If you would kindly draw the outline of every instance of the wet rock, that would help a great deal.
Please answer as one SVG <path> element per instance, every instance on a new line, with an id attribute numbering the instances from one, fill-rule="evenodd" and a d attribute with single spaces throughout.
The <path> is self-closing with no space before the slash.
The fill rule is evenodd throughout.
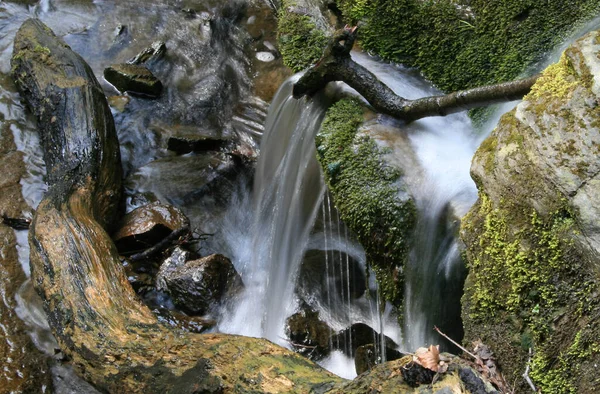
<path id="1" fill-rule="evenodd" d="M 9 393 L 16 392 L 38 392 L 42 386 L 51 384 L 48 369 L 48 358 L 35 347 L 28 333 L 30 327 L 21 319 L 17 310 L 19 303 L 18 294 L 27 278 L 19 259 L 17 248 L 17 236 L 14 230 L 0 221 L 0 293 L 2 297 L 0 304 L 0 327 L 2 331 L 0 339 L 0 390 Z M 21 153 L 16 151 L 16 147 L 13 140 L 13 134 L 7 121 L 0 130 L 0 162 L 2 170 L 0 174 L 0 214 L 9 217 L 31 217 L 31 210 L 27 205 L 22 195 L 19 181 L 25 174 L 25 168 Z"/>
<path id="2" fill-rule="evenodd" d="M 162 277 L 167 291 L 171 296 L 175 304 L 185 312 L 192 315 L 199 315 L 207 313 L 211 307 L 219 303 L 226 297 L 230 297 L 236 294 L 243 286 L 242 280 L 229 259 L 219 254 L 214 254 L 197 260 L 189 261 L 185 265 L 174 267 L 180 260 L 174 261 L 169 269 L 164 269 L 165 273 Z"/>
<path id="3" fill-rule="evenodd" d="M 189 219 L 177 208 L 169 205 L 165 205 L 158 203 L 153 203 L 136 209 L 126 215 L 123 219 L 119 229 L 113 236 L 116 246 L 120 253 L 125 255 L 135 253 L 153 246 L 162 240 L 174 231 L 184 227 L 189 227 Z"/>
<path id="4" fill-rule="evenodd" d="M 138 65 L 155 62 L 163 58 L 167 50 L 166 44 L 161 41 L 155 41 L 148 47 L 143 50 L 133 58 L 126 63 L 134 65 Z"/>
<path id="5" fill-rule="evenodd" d="M 338 300 L 347 300 L 348 296 L 348 288 L 350 291 L 350 298 L 355 299 L 360 297 L 366 292 L 366 282 L 365 273 L 359 262 L 345 253 L 337 250 L 334 251 L 308 250 L 304 256 L 300 270 L 299 279 L 299 284 L 304 295 L 315 294 L 320 294 L 322 299 L 326 299 L 330 291 L 329 297 L 334 297 Z M 329 272 L 325 269 L 329 265 Z M 326 259 L 330 263 L 326 265 Z"/>
<path id="6" fill-rule="evenodd" d="M 216 184 L 225 177 L 235 174 L 239 167 L 230 156 L 222 153 L 212 152 L 208 153 L 169 157 L 153 161 L 138 169 L 127 181 L 127 187 L 142 193 L 150 192 L 158 199 L 178 206 L 182 206 L 195 201 L 203 195 L 214 193 Z M 222 197 L 218 195 L 214 198 Z M 194 174 L 193 178 L 190 174 Z"/>
<path id="7" fill-rule="evenodd" d="M 290 340 L 292 346 L 295 351 L 313 360 L 319 360 L 326 356 L 330 351 L 329 340 L 333 329 L 319 318 L 319 312 L 307 308 L 289 317 L 286 322 L 286 334 Z"/>
<path id="8" fill-rule="evenodd" d="M 356 373 L 359 375 L 371 369 L 376 365 L 381 362 L 381 350 L 372 344 L 371 344 L 361 346 L 356 349 L 355 360 L 355 365 Z M 397 350 L 388 347 L 386 348 L 385 359 L 387 361 L 391 361 L 399 359 L 406 356 Z"/>
<path id="9" fill-rule="evenodd" d="M 332 336 L 333 347 L 342 351 L 349 356 L 353 356 L 356 352 L 358 347 L 371 344 L 375 344 L 379 349 L 381 342 L 381 335 L 366 324 L 362 323 L 356 323 L 345 329 L 340 331 Z M 390 338 L 385 335 L 385 342 L 386 348 L 390 348 L 395 349 L 398 345 Z"/>
<path id="10" fill-rule="evenodd" d="M 143 95 L 151 97 L 157 97 L 161 94 L 163 87 L 161 82 L 146 67 L 132 64 L 114 64 L 104 69 L 104 78 L 121 92 L 129 92 L 135 94 Z"/>
<path id="11" fill-rule="evenodd" d="M 126 108 L 130 101 L 130 98 L 127 96 L 120 95 L 118 96 L 111 96 L 107 98 L 110 107 L 119 112 L 124 112 Z"/>
<path id="12" fill-rule="evenodd" d="M 176 131 L 167 139 L 167 149 L 175 152 L 179 154 L 183 154 L 191 152 L 213 151 L 218 150 L 226 144 L 230 139 L 215 136 L 211 135 L 214 133 Z"/>
<path id="13" fill-rule="evenodd" d="M 183 267 L 190 258 L 191 253 L 178 246 L 179 247 L 175 247 L 171 254 L 161 265 L 158 273 L 156 277 L 156 286 L 157 290 L 168 292 L 168 286 L 166 281 L 166 277 L 172 274 L 178 268 Z"/>

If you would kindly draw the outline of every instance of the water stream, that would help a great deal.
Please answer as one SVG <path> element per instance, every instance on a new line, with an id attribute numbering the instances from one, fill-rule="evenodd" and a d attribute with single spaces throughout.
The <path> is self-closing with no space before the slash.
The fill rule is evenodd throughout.
<path id="1" fill-rule="evenodd" d="M 388 139 L 385 146 L 415 155 L 417 165 L 409 176 L 411 189 L 419 211 L 415 242 L 406 271 L 405 326 L 398 327 L 393 309 L 380 303 L 372 274 L 367 281 L 365 252 L 339 217 L 334 203 L 325 187 L 315 155 L 314 139 L 334 91 L 349 88 L 332 84 L 331 90 L 308 100 L 291 99 L 291 88 L 298 75 L 285 81 L 267 109 L 267 102 L 252 90 L 252 78 L 267 66 L 256 60 L 255 54 L 272 46 L 264 35 L 257 39 L 246 30 L 268 6 L 240 2 L 194 1 L 131 2 L 47 1 L 38 2 L 3 2 L 0 8 L 0 115 L 13 135 L 18 149 L 23 152 L 28 175 L 20 181 L 28 204 L 34 209 L 43 196 L 45 171 L 33 120 L 26 114 L 9 75 L 12 41 L 17 28 L 27 17 L 38 16 L 89 62 L 98 77 L 109 63 L 126 61 L 155 40 L 165 41 L 169 50 L 165 61 L 155 64 L 152 69 L 168 88 L 158 101 L 129 97 L 124 111 L 113 109 L 125 168 L 129 210 L 155 199 L 181 207 L 199 231 L 214 234 L 201 244 L 200 254 L 219 253 L 229 256 L 245 282 L 245 292 L 228 301 L 218 317 L 218 331 L 267 338 L 286 347 L 285 320 L 305 306 L 316 311 L 335 333 L 355 323 L 365 323 L 393 340 L 405 351 L 413 351 L 416 347 L 441 342 L 431 329 L 435 324 L 452 336 L 460 339 L 460 299 L 465 272 L 457 239 L 457 223 L 476 199 L 476 189 L 469 175 L 470 162 L 476 148 L 504 112 L 510 110 L 516 103 L 501 105 L 486 127 L 476 132 L 466 114 L 423 119 L 401 128 L 408 138 Z M 177 155 L 165 149 L 164 136 L 175 129 L 219 136 L 233 141 L 229 149 L 252 157 L 261 152 L 254 171 L 241 171 L 211 192 L 205 189 L 232 162 L 224 152 Z M 398 94 L 409 99 L 439 94 L 413 70 L 378 62 L 363 53 L 353 53 L 355 60 L 367 67 Z M 35 343 L 51 355 L 55 344 L 28 284 L 19 295 L 19 315 L 29 324 Z M 355 376 L 351 352 L 353 340 L 351 336 L 320 363 L 347 379 Z M 17 231 L 19 258 L 25 272 L 29 273 L 27 233 Z M 61 369 L 61 379 L 74 382 L 65 392 L 84 393 L 92 390 Z M 108 96 L 117 94 L 104 80 L 100 81 Z M 382 123 L 399 126 L 395 120 L 382 117 Z M 584 28 L 590 30 L 598 26 L 598 20 Z M 385 360 L 385 347 L 379 356 Z"/>

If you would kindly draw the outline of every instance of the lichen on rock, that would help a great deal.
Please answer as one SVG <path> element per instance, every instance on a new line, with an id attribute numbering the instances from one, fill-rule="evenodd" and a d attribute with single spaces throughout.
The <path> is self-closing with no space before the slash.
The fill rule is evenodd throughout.
<path id="1" fill-rule="evenodd" d="M 479 189 L 479 200 L 463 220 L 460 234 L 465 242 L 469 271 L 463 298 L 463 320 L 465 327 L 465 341 L 479 338 L 492 345 L 509 382 L 516 380 L 523 391 L 528 387 L 521 377 L 529 363 L 532 382 L 543 392 L 562 393 L 593 392 L 599 381 L 591 365 L 600 362 L 600 343 L 597 338 L 600 327 L 600 298 L 597 285 L 600 245 L 600 229 L 597 225 L 600 165 L 596 159 L 600 142 L 598 102 L 600 92 L 593 88 L 600 62 L 597 41 L 600 32 L 592 32 L 567 49 L 557 64 L 550 66 L 516 109 L 504 115 L 494 132 L 475 154 L 471 170 Z"/>

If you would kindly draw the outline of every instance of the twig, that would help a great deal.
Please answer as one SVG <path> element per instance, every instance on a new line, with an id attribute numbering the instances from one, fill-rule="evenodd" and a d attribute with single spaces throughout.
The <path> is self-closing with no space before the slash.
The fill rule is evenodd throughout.
<path id="1" fill-rule="evenodd" d="M 448 340 L 463 351 L 472 357 L 476 360 L 477 360 L 480 358 L 475 355 L 453 340 L 445 334 L 436 326 L 434 326 L 434 330 L 439 334 Z"/>
<path id="2" fill-rule="evenodd" d="M 142 252 L 130 256 L 130 261 L 137 261 L 145 259 L 168 247 L 171 243 L 184 233 L 189 232 L 189 226 L 184 226 L 180 228 L 173 231 L 166 237 L 161 241 L 152 247 Z"/>
<path id="3" fill-rule="evenodd" d="M 290 340 L 286 338 L 279 336 L 279 338 L 287 342 L 291 345 L 295 347 L 310 349 L 316 349 L 317 347 L 318 346 L 314 346 L 304 345 L 293 342 Z"/>
<path id="4" fill-rule="evenodd" d="M 529 357 L 524 374 L 522 375 L 533 391 L 533 392 L 537 392 L 537 390 L 533 382 L 532 381 L 529 376 L 530 366 L 532 355 L 532 349 L 530 346 L 529 351 Z"/>
<path id="5" fill-rule="evenodd" d="M 29 229 L 29 228 L 31 221 L 30 219 L 18 218 L 11 218 L 3 214 L 0 222 L 14 229 L 15 230 L 25 230 Z"/>

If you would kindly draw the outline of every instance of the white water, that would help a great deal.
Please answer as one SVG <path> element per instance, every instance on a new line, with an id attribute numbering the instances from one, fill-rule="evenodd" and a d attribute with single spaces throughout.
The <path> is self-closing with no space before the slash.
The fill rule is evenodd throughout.
<path id="1" fill-rule="evenodd" d="M 318 98 L 308 101 L 291 99 L 291 91 L 295 78 L 285 82 L 273 100 L 263 136 L 261 148 L 262 154 L 256 169 L 253 206 L 255 215 L 245 234 L 233 234 L 242 237 L 246 256 L 241 256 L 236 267 L 244 279 L 246 290 L 236 303 L 235 311 L 218 328 L 226 332 L 265 337 L 281 344 L 285 319 L 295 311 L 293 299 L 295 276 L 305 248 L 325 189 L 315 157 L 314 137 L 320 126 L 325 107 Z M 240 239 L 230 239 L 238 244 Z"/>

